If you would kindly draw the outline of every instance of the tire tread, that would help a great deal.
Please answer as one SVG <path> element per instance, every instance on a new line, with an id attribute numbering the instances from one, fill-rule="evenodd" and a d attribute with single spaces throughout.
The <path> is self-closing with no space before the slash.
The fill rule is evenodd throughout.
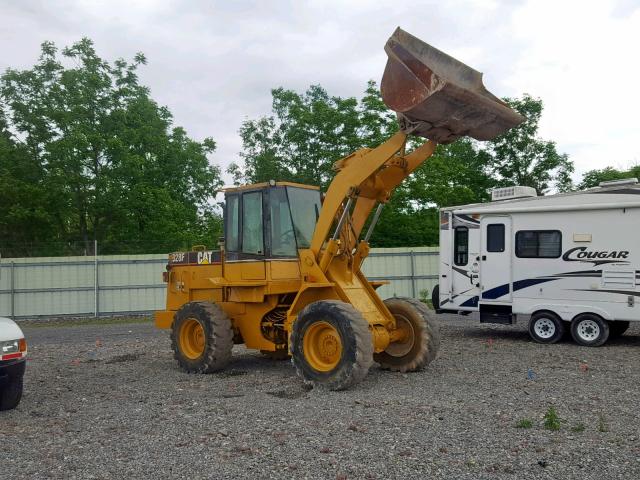
<path id="1" fill-rule="evenodd" d="M 440 346 L 440 333 L 438 324 L 433 312 L 422 302 L 416 299 L 408 297 L 393 297 L 384 301 L 385 303 L 395 301 L 405 302 L 413 307 L 423 319 L 421 335 L 420 350 L 408 363 L 400 365 L 394 364 L 385 360 L 384 352 L 375 355 L 375 359 L 380 365 L 382 369 L 404 373 L 419 371 L 431 363 L 437 356 Z"/>
<path id="2" fill-rule="evenodd" d="M 189 373 L 211 373 L 224 369 L 232 357 L 233 339 L 234 335 L 230 319 L 220 306 L 209 302 L 191 302 L 184 305 L 176 314 L 175 325 L 178 315 L 187 315 L 200 314 L 205 321 L 209 323 L 209 328 L 204 330 L 208 333 L 205 352 L 201 361 L 196 364 L 185 362 L 179 352 L 177 337 L 178 333 L 174 327 L 171 332 L 171 341 L 174 357 L 180 364 L 183 369 Z"/>

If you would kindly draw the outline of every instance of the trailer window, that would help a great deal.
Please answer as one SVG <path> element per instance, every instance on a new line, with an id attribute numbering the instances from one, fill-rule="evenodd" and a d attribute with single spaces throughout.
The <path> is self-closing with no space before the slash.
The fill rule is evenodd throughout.
<path id="1" fill-rule="evenodd" d="M 487 227 L 487 252 L 505 252 L 505 224 L 488 224 Z"/>
<path id="2" fill-rule="evenodd" d="M 264 247 L 262 221 L 262 192 L 257 192 L 245 193 L 243 196 L 242 234 L 242 253 L 264 255 Z"/>
<path id="3" fill-rule="evenodd" d="M 467 227 L 456 227 L 454 234 L 454 263 L 459 266 L 467 265 L 468 261 L 468 238 L 469 236 Z"/>
<path id="4" fill-rule="evenodd" d="M 524 231 L 518 231 L 516 234 L 516 256 L 520 258 L 557 258 L 561 256 L 562 244 L 562 236 L 560 231 L 554 230 L 541 230 L 537 231 L 529 230 Z"/>
<path id="5" fill-rule="evenodd" d="M 239 243 L 239 195 L 227 195 L 226 202 L 226 214 L 225 237 L 225 250 L 234 252 L 238 251 Z"/>

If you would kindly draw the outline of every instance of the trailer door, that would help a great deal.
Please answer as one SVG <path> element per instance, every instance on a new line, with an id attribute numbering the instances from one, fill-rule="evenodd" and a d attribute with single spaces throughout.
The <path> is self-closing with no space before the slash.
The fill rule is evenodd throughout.
<path id="1" fill-rule="evenodd" d="M 480 223 L 481 233 L 480 291 L 481 290 L 481 302 L 511 302 L 512 290 L 512 231 L 511 218 L 507 216 L 483 216 Z"/>

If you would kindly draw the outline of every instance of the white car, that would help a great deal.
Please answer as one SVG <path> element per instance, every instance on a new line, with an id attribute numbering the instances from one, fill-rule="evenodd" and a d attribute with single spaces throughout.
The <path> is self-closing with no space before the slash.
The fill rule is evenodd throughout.
<path id="1" fill-rule="evenodd" d="M 26 363 L 27 347 L 23 332 L 15 322 L 8 318 L 0 317 L 0 410 L 9 410 L 15 408 L 21 400 L 23 387 L 23 379 Z"/>

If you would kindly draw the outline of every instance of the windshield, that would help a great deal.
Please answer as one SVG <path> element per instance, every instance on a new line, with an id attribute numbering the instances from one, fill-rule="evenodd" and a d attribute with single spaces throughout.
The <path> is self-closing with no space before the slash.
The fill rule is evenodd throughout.
<path id="1" fill-rule="evenodd" d="M 288 186 L 287 191 L 288 197 L 298 248 L 309 248 L 321 207 L 320 196 L 320 191 L 309 189 L 293 187 Z"/>

